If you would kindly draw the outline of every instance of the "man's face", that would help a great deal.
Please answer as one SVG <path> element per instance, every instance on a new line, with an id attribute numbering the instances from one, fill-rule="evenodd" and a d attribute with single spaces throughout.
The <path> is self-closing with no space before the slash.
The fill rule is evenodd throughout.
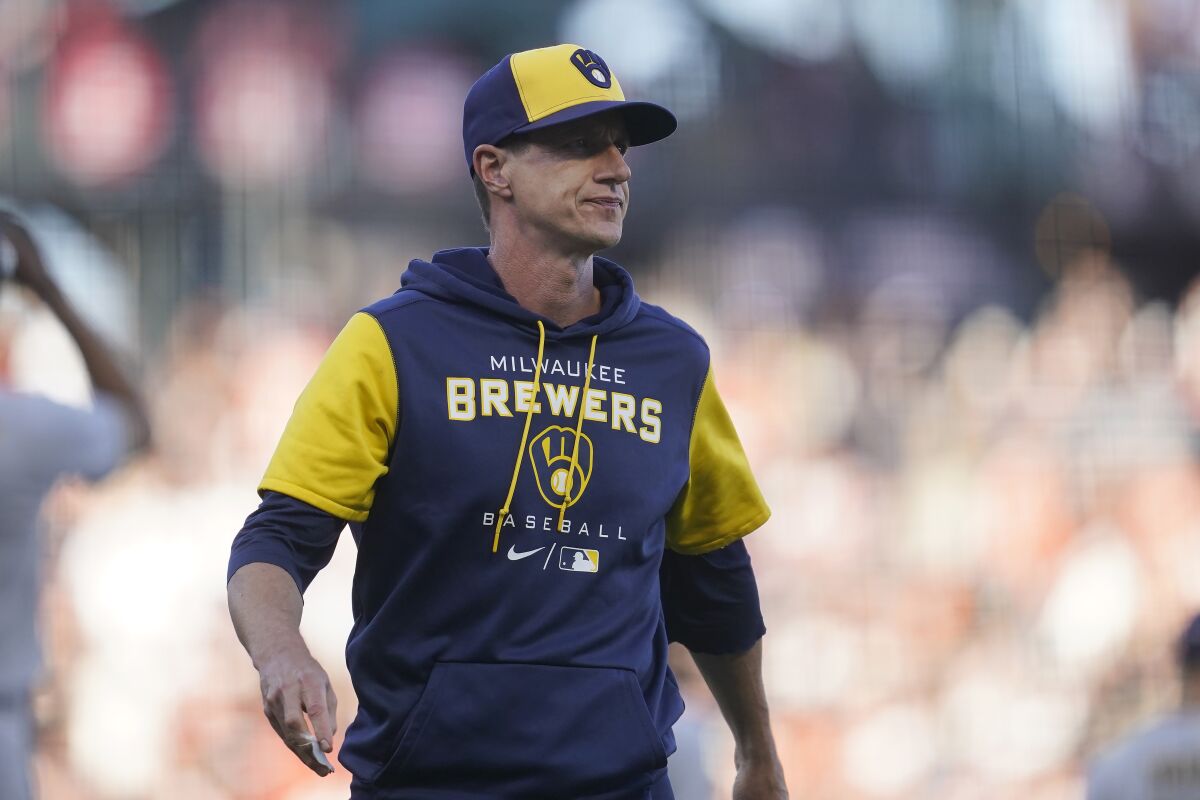
<path id="1" fill-rule="evenodd" d="M 522 224 L 535 227 L 565 250 L 591 253 L 617 244 L 621 238 L 623 222 L 628 206 L 630 171 L 624 157 L 628 147 L 628 137 L 623 120 L 616 111 L 601 114 L 531 132 L 521 137 L 529 146 L 511 151 L 507 169 L 516 210 Z"/>

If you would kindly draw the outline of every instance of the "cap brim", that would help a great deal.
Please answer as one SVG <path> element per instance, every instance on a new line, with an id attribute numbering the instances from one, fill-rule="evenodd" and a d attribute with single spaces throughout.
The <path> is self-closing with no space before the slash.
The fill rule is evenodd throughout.
<path id="1" fill-rule="evenodd" d="M 638 146 L 658 141 L 672 134 L 677 128 L 677 119 L 669 110 L 656 104 L 643 101 L 595 101 L 573 106 L 515 129 L 512 133 L 521 133 L 540 129 L 583 118 L 615 109 L 622 113 L 630 139 L 629 146 Z"/>

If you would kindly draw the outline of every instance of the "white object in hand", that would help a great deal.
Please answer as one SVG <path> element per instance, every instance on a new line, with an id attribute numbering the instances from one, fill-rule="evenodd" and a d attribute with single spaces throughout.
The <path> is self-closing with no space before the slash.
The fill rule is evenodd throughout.
<path id="1" fill-rule="evenodd" d="M 313 735 L 306 733 L 304 736 L 306 744 L 311 748 L 311 752 L 318 763 L 330 770 L 331 774 L 334 770 L 332 765 L 328 760 L 325 754 L 322 750 L 319 743 Z"/>

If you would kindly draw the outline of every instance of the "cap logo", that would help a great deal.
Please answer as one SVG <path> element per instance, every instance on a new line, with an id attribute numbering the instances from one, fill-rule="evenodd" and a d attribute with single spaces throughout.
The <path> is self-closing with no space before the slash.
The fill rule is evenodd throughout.
<path id="1" fill-rule="evenodd" d="M 578 49 L 571 55 L 571 62 L 589 82 L 598 87 L 604 89 L 610 88 L 612 84 L 611 72 L 601 57 L 589 50 L 583 49 Z"/>

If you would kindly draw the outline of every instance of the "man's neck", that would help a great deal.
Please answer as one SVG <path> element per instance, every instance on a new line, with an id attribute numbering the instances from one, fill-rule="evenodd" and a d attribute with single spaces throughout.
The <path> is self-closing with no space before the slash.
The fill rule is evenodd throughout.
<path id="1" fill-rule="evenodd" d="M 487 258 L 507 291 L 525 308 L 548 318 L 564 328 L 601 310 L 600 294 L 593 284 L 593 260 L 591 254 L 571 254 L 559 253 L 532 243 L 528 237 L 493 237 Z"/>

